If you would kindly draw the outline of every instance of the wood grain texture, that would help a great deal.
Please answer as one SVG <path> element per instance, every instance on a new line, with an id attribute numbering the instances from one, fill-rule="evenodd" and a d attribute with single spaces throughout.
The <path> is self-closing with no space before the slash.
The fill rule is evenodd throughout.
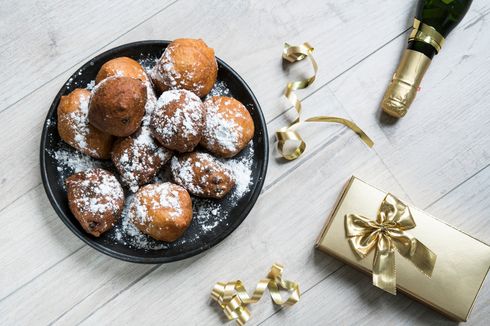
<path id="1" fill-rule="evenodd" d="M 350 324 L 363 320 L 367 323 L 448 324 L 445 318 L 401 295 L 394 300 L 371 286 L 369 278 L 312 249 L 313 243 L 344 182 L 352 173 L 399 195 L 469 233 L 489 243 L 488 202 L 490 156 L 488 151 L 490 115 L 485 106 L 490 98 L 488 68 L 490 43 L 486 37 L 490 29 L 486 20 L 489 10 L 488 3 L 476 1 L 463 24 L 454 31 L 442 52 L 436 57 L 414 106 L 406 118 L 395 124 L 379 115 L 379 102 L 406 40 L 413 4 L 405 1 L 347 1 L 309 1 L 308 5 L 286 1 L 214 1 L 179 0 L 174 2 L 72 3 L 68 7 L 64 2 L 26 1 L 17 5 L 9 4 L 0 9 L 1 26 L 0 63 L 3 72 L 11 74 L 13 67 L 31 60 L 34 52 L 38 58 L 13 78 L 1 80 L 6 91 L 0 97 L 0 186 L 0 216 L 5 230 L 0 234 L 0 325 L 52 324 L 163 324 L 187 325 L 222 324 L 222 315 L 207 298 L 215 281 L 239 278 L 251 285 L 266 274 L 271 264 L 278 260 L 286 265 L 285 277 L 300 281 L 304 295 L 301 303 L 288 311 L 276 310 L 267 298 L 254 306 L 252 324 L 322 324 L 326 316 L 333 322 Z M 113 260 L 83 245 L 59 220 L 46 199 L 39 177 L 38 146 L 43 120 L 54 95 L 71 73 L 89 57 L 116 45 L 144 39 L 171 39 L 183 36 L 202 37 L 248 81 L 262 105 L 270 134 L 294 117 L 292 109 L 281 115 L 289 105 L 280 98 L 285 82 L 309 68 L 307 63 L 290 68 L 281 66 L 280 55 L 282 43 L 313 42 L 321 73 L 315 85 L 299 94 L 304 100 L 305 116 L 323 114 L 343 116 L 354 120 L 375 139 L 376 147 L 371 151 L 351 132 L 341 125 L 313 124 L 301 130 L 309 145 L 302 159 L 286 164 L 272 153 L 264 191 L 249 217 L 232 235 L 212 250 L 185 261 L 159 266 L 137 265 Z M 483 324 L 489 315 L 490 290 L 485 286 L 470 319 L 470 324 Z M 18 32 L 20 23 L 35 27 L 27 33 Z M 54 45 L 49 46 L 50 34 L 55 35 Z M 33 13 L 26 22 L 20 20 L 29 12 Z M 19 44 L 28 44 L 27 50 L 19 48 Z M 345 308 L 352 303 L 357 307 L 352 310 Z"/>
<path id="2" fill-rule="evenodd" d="M 147 1 L 143 0 L 126 0 L 114 2 L 107 2 L 94 0 L 86 1 L 56 1 L 43 0 L 39 1 L 3 1 L 0 11 L 0 70 L 3 76 L 16 76 L 12 78 L 2 78 L 0 86 L 3 90 L 0 96 L 0 112 L 69 68 L 73 69 L 73 64 L 89 57 L 108 43 L 119 37 L 170 4 L 171 0 L 160 1 L 156 0 Z"/>

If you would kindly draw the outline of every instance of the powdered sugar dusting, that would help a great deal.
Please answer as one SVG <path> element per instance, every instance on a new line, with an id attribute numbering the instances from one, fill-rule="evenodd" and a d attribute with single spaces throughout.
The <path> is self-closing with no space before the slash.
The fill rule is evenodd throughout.
<path id="1" fill-rule="evenodd" d="M 151 115 L 152 115 L 157 103 L 157 99 L 154 91 L 149 80 L 145 82 L 145 83 L 147 90 L 147 101 L 145 105 L 145 114 L 142 121 L 142 125 L 145 126 L 149 126 L 151 119 Z"/>
<path id="2" fill-rule="evenodd" d="M 239 145 L 240 136 L 243 134 L 243 127 L 233 119 L 227 118 L 219 109 L 217 103 L 210 99 L 205 102 L 206 115 L 204 133 L 209 146 L 218 146 L 231 152 L 236 151 Z M 221 101 L 220 97 L 217 101 Z"/>
<path id="3" fill-rule="evenodd" d="M 149 207 L 153 210 L 166 209 L 168 215 L 172 218 L 176 218 L 182 215 L 183 211 L 180 205 L 179 193 L 173 189 L 173 185 L 170 183 L 162 183 L 160 184 L 154 184 L 146 186 L 139 191 L 131 204 L 130 212 L 134 214 L 133 218 L 137 219 L 141 223 L 151 222 L 152 216 L 148 214 L 147 208 Z"/>
<path id="4" fill-rule="evenodd" d="M 214 201 L 199 198 L 194 200 L 193 204 L 197 207 L 194 212 L 195 216 L 194 217 L 195 222 L 198 226 L 204 235 L 214 230 L 214 228 L 223 222 L 228 215 L 222 210 L 222 206 Z"/>
<path id="5" fill-rule="evenodd" d="M 73 200 L 73 204 L 77 206 L 81 211 L 85 211 L 94 214 L 104 214 L 107 212 L 115 212 L 119 210 L 121 201 L 124 197 L 124 194 L 122 188 L 117 180 L 112 174 L 100 169 L 90 169 L 83 172 L 83 179 L 69 180 L 71 186 L 80 190 Z"/>
<path id="6" fill-rule="evenodd" d="M 64 172 L 75 173 L 87 170 L 98 166 L 97 161 L 88 156 L 83 154 L 79 152 L 74 151 L 65 149 L 61 149 L 56 151 L 48 153 L 57 161 L 57 170 L 60 172 Z"/>
<path id="7" fill-rule="evenodd" d="M 92 80 L 88 83 L 87 84 L 85 88 L 88 90 L 92 90 L 95 86 L 95 79 Z"/>
<path id="8" fill-rule="evenodd" d="M 173 157 L 170 165 L 173 177 L 176 183 L 184 187 L 191 193 L 200 196 L 218 198 L 224 197 L 230 189 L 233 182 L 231 172 L 227 166 L 209 154 L 208 153 L 196 152 L 197 153 L 188 154 L 177 157 Z"/>
<path id="9" fill-rule="evenodd" d="M 191 69 L 184 72 L 177 71 L 173 55 L 174 47 L 169 45 L 164 52 L 161 58 L 153 68 L 150 74 L 152 79 L 164 84 L 169 89 L 176 89 L 185 88 L 186 84 L 196 79 L 195 71 L 198 69 L 196 63 L 191 64 Z M 193 82 L 192 85 L 192 90 L 195 92 L 199 92 L 204 88 L 204 84 Z"/>
<path id="10" fill-rule="evenodd" d="M 230 90 L 227 85 L 225 81 L 217 81 L 213 87 L 208 95 L 206 96 L 205 100 L 206 100 L 211 97 L 216 96 L 221 96 L 232 97 L 231 91 Z"/>
<path id="11" fill-rule="evenodd" d="M 253 145 L 253 140 L 248 144 L 248 148 L 244 151 L 245 155 L 231 159 L 223 161 L 223 162 L 229 169 L 232 173 L 234 177 L 235 183 L 235 188 L 232 194 L 232 198 L 236 201 L 243 197 L 243 195 L 249 191 L 252 183 L 252 167 L 254 154 Z"/>
<path id="12" fill-rule="evenodd" d="M 142 127 L 137 135 L 131 136 L 130 146 L 124 148 L 121 153 L 113 152 L 113 158 L 124 182 L 128 186 L 132 192 L 136 192 L 139 188 L 139 184 L 146 182 L 145 178 L 152 178 L 151 174 L 156 175 L 161 166 L 169 160 L 172 154 L 170 151 L 157 145 L 157 144 L 150 134 L 150 130 L 146 127 Z"/>
<path id="13" fill-rule="evenodd" d="M 181 134 L 185 138 L 198 135 L 199 131 L 198 127 L 202 122 L 203 117 L 202 104 L 201 100 L 194 93 L 184 90 L 171 90 L 163 93 L 158 100 L 156 106 L 158 109 L 154 111 L 153 119 L 155 119 L 153 126 L 156 132 L 163 138 L 170 139 L 177 134 Z M 172 115 L 165 114 L 165 107 L 173 102 L 179 102 L 178 106 Z"/>
<path id="14" fill-rule="evenodd" d="M 132 248 L 148 250 L 160 250 L 168 248 L 168 244 L 161 242 L 155 240 L 141 232 L 133 223 L 131 218 L 130 209 L 132 204 L 135 199 L 135 195 L 129 195 L 126 200 L 121 216 L 120 221 L 108 234 L 110 239 L 117 243 L 120 243 L 129 247 Z"/>
<path id="15" fill-rule="evenodd" d="M 194 183 L 195 174 L 190 160 L 186 160 L 181 162 L 176 156 L 172 157 L 170 165 L 174 178 L 179 180 L 179 184 L 183 185 L 186 189 L 192 193 L 197 194 L 203 193 L 201 189 Z"/>
<path id="16" fill-rule="evenodd" d="M 64 120 L 67 119 L 66 127 L 68 127 L 73 135 L 74 146 L 78 149 L 87 152 L 91 154 L 96 155 L 97 153 L 94 149 L 89 147 L 87 142 L 87 138 L 90 131 L 89 127 L 88 116 L 88 112 L 89 102 L 90 96 L 82 92 L 78 98 L 79 102 L 78 110 L 73 111 L 65 114 L 60 117 Z"/>

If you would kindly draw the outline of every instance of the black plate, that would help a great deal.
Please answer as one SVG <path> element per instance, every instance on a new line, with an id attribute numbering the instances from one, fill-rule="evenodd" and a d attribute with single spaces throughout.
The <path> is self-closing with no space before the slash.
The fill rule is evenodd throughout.
<path id="1" fill-rule="evenodd" d="M 221 60 L 217 59 L 219 68 L 218 81 L 225 82 L 234 97 L 240 101 L 248 108 L 255 123 L 255 133 L 251 147 L 238 155 L 247 155 L 247 151 L 253 150 L 252 170 L 250 190 L 236 202 L 226 199 L 219 202 L 220 210 L 219 216 L 220 222 L 209 232 L 203 232 L 195 219 L 182 238 L 176 242 L 170 244 L 154 241 L 166 248 L 155 250 L 139 249 L 117 242 L 110 236 L 105 234 L 99 238 L 94 237 L 84 232 L 68 207 L 66 191 L 63 186 L 64 175 L 57 168 L 57 161 L 52 157 L 52 153 L 63 148 L 68 149 L 67 145 L 60 140 L 56 124 L 56 112 L 61 96 L 67 94 L 77 87 L 84 87 L 93 80 L 102 64 L 111 59 L 122 56 L 126 56 L 138 60 L 145 60 L 152 61 L 160 57 L 169 42 L 165 41 L 141 41 L 120 46 L 107 51 L 92 59 L 75 72 L 59 92 L 55 98 L 48 112 L 42 135 L 40 153 L 42 180 L 48 197 L 53 207 L 61 219 L 68 227 L 74 233 L 86 243 L 101 252 L 113 257 L 128 261 L 140 263 L 163 263 L 180 260 L 198 254 L 220 242 L 242 223 L 255 203 L 261 191 L 266 174 L 268 159 L 268 141 L 266 125 L 259 103 L 246 83 L 234 70 Z M 209 204 L 216 205 L 218 201 L 209 200 Z"/>

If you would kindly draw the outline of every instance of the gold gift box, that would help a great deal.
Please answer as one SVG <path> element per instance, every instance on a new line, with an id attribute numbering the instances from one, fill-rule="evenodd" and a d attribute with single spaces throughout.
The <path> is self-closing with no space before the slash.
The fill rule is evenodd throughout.
<path id="1" fill-rule="evenodd" d="M 437 258 L 431 278 L 423 274 L 408 260 L 396 252 L 396 286 L 398 290 L 457 321 L 466 321 L 481 287 L 490 267 L 490 246 L 433 217 L 419 209 L 409 206 L 410 211 L 416 224 L 415 228 L 408 230 L 411 234 L 436 254 Z M 316 243 L 317 248 L 367 273 L 372 274 L 374 249 L 364 259 L 360 259 L 353 251 L 346 236 L 345 223 L 345 215 L 350 214 L 358 214 L 375 219 L 381 202 L 385 199 L 386 193 L 372 186 L 353 176 L 346 185 Z"/>

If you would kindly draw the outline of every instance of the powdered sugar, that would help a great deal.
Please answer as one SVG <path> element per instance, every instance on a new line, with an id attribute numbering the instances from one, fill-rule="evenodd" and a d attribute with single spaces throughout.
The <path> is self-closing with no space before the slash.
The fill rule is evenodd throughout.
<path id="1" fill-rule="evenodd" d="M 252 183 L 252 167 L 254 154 L 253 145 L 253 139 L 249 144 L 247 149 L 243 150 L 245 155 L 235 158 L 227 160 L 223 162 L 229 169 L 232 173 L 234 177 L 235 183 L 235 188 L 232 193 L 232 198 L 235 200 L 239 200 L 246 193 L 250 190 L 250 186 Z"/>
<path id="2" fill-rule="evenodd" d="M 179 87 L 184 81 L 181 75 L 175 68 L 175 64 L 172 55 L 173 51 L 172 47 L 167 47 L 162 56 L 151 72 L 151 78 L 165 85 L 171 89 L 175 89 Z"/>
<path id="3" fill-rule="evenodd" d="M 163 93 L 158 100 L 156 106 L 153 116 L 153 128 L 161 138 L 170 140 L 178 134 L 185 138 L 198 135 L 200 131 L 200 126 L 202 126 L 203 115 L 202 104 L 201 100 L 194 93 L 184 90 L 171 90 Z M 171 114 L 166 113 L 166 107 L 170 105 L 177 105 L 175 111 Z"/>
<path id="4" fill-rule="evenodd" d="M 177 179 L 179 184 L 183 185 L 186 189 L 192 193 L 198 194 L 203 191 L 196 185 L 194 180 L 195 176 L 192 165 L 190 160 L 186 160 L 181 162 L 175 155 L 171 160 L 170 166 L 174 179 Z"/>
<path id="5" fill-rule="evenodd" d="M 189 154 L 185 154 L 178 157 L 173 157 L 170 165 L 173 177 L 176 183 L 184 187 L 192 194 L 205 197 L 218 198 L 224 197 L 231 189 L 234 183 L 231 171 L 224 164 L 214 157 L 209 154 L 201 152 L 196 152 Z"/>
<path id="6" fill-rule="evenodd" d="M 72 186 L 77 195 L 73 199 L 72 204 L 76 205 L 82 212 L 88 212 L 94 214 L 101 214 L 112 213 L 119 211 L 124 195 L 122 188 L 116 178 L 111 174 L 101 169 L 90 169 L 83 172 L 80 179 L 69 179 L 70 187 Z"/>
<path id="7" fill-rule="evenodd" d="M 194 223 L 202 230 L 202 234 L 205 235 L 210 232 L 211 232 L 227 218 L 227 213 L 225 213 L 220 204 L 213 201 L 208 200 L 199 198 L 194 200 L 195 209 L 194 212 Z"/>
<path id="8" fill-rule="evenodd" d="M 130 207 L 135 199 L 135 195 L 129 195 L 126 200 L 121 216 L 120 221 L 108 234 L 110 239 L 117 243 L 121 243 L 131 248 L 134 248 L 148 250 L 160 250 L 168 248 L 168 244 L 154 240 L 140 231 L 133 223 L 130 212 Z"/>
<path id="9" fill-rule="evenodd" d="M 60 149 L 60 150 L 50 153 L 53 158 L 57 161 L 58 165 L 57 170 L 61 172 L 68 170 L 75 173 L 90 169 L 97 166 L 97 161 L 79 152 L 64 149 Z"/>
<path id="10" fill-rule="evenodd" d="M 174 190 L 175 185 L 168 183 L 162 183 L 160 184 L 154 184 L 148 185 L 143 188 L 136 194 L 135 199 L 131 202 L 130 214 L 134 214 L 133 218 L 138 220 L 141 223 L 151 222 L 152 216 L 148 214 L 147 210 L 149 207 L 153 211 L 161 209 L 165 209 L 167 214 L 172 218 L 176 218 L 181 216 L 183 212 L 182 208 L 180 204 L 179 193 Z"/>
<path id="11" fill-rule="evenodd" d="M 228 151 L 233 152 L 237 150 L 240 138 L 243 132 L 243 127 L 233 119 L 231 119 L 220 111 L 218 106 L 221 99 L 221 97 L 216 104 L 211 98 L 205 102 L 206 117 L 205 122 L 204 135 L 209 146 L 217 146 Z"/>
<path id="12" fill-rule="evenodd" d="M 206 100 L 211 97 L 216 96 L 221 96 L 232 97 L 231 91 L 230 90 L 227 85 L 225 81 L 217 81 L 214 85 L 210 92 L 206 97 L 205 100 Z"/>
<path id="13" fill-rule="evenodd" d="M 79 93 L 78 102 L 79 102 L 78 109 L 71 112 L 65 113 L 60 117 L 64 123 L 65 128 L 69 128 L 73 137 L 71 140 L 71 144 L 76 148 L 92 155 L 97 155 L 95 149 L 89 147 L 87 140 L 90 131 L 89 127 L 88 116 L 88 112 L 89 102 L 90 96 L 86 93 Z M 68 96 L 74 96 L 75 93 L 71 93 L 73 94 Z"/>
<path id="14" fill-rule="evenodd" d="M 87 84 L 85 88 L 88 90 L 92 90 L 95 86 L 95 80 L 96 79 L 92 80 L 88 83 Z"/>
<path id="15" fill-rule="evenodd" d="M 57 169 L 59 173 L 59 182 L 62 187 L 65 188 L 64 182 L 69 175 L 75 173 L 87 170 L 92 168 L 99 167 L 102 165 L 100 161 L 97 161 L 88 156 L 81 153 L 65 146 L 55 151 L 48 151 L 48 154 L 56 161 Z"/>
<path id="16" fill-rule="evenodd" d="M 145 126 L 149 126 L 151 120 L 151 116 L 156 106 L 157 100 L 155 93 L 151 85 L 151 83 L 148 79 L 145 83 L 147 90 L 147 101 L 145 105 L 145 114 L 142 121 L 142 125 Z"/>
<path id="17" fill-rule="evenodd" d="M 112 155 L 114 162 L 120 173 L 123 181 L 130 189 L 132 192 L 136 192 L 141 184 L 147 182 L 156 175 L 161 166 L 169 160 L 172 154 L 166 149 L 158 146 L 154 139 L 151 136 L 148 127 L 142 127 L 138 133 L 129 139 L 125 139 L 123 143 L 117 144 Z M 124 146 L 122 151 L 118 150 L 118 146 Z"/>

